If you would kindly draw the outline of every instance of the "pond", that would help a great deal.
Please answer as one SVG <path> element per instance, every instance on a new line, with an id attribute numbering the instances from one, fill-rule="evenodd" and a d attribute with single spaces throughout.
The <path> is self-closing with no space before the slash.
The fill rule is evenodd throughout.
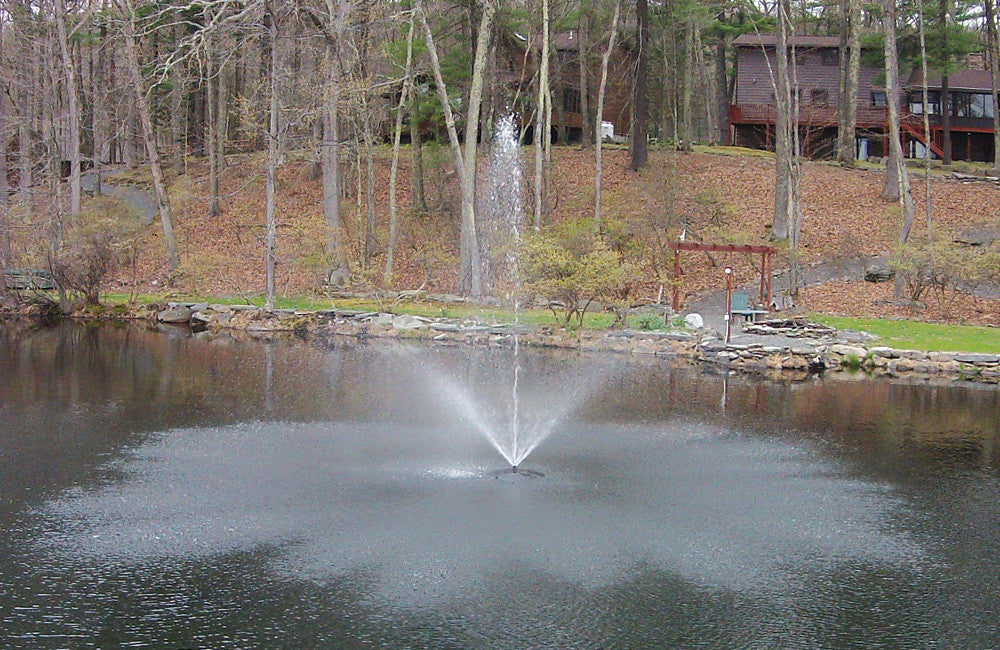
<path id="1" fill-rule="evenodd" d="M 0 329 L 0 645 L 10 647 L 700 647 L 998 647 L 1000 575 L 995 566 L 1000 533 L 1000 391 L 990 386 L 906 384 L 857 378 L 782 384 L 711 374 L 658 359 L 521 350 L 517 387 L 519 420 L 544 433 L 516 476 L 482 431 L 504 429 L 514 407 L 513 351 L 349 340 L 260 342 L 111 327 L 63 326 L 41 330 Z"/>

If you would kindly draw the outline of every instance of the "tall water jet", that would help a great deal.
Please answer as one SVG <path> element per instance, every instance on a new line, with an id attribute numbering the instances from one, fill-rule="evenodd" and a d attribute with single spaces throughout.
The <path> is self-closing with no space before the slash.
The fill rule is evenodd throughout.
<path id="1" fill-rule="evenodd" d="M 521 155 L 514 115 L 509 114 L 498 122 L 492 143 L 488 173 L 488 214 L 490 226 L 490 251 L 485 257 L 490 267 L 486 272 L 494 290 L 505 294 L 514 314 L 513 339 L 513 375 L 508 430 L 509 446 L 500 450 L 516 472 L 517 465 L 528 455 L 521 447 L 519 400 L 518 390 L 520 375 L 520 300 L 522 289 L 519 254 L 521 221 L 524 215 L 523 210 Z M 503 264 L 496 264 L 497 259 L 503 259 Z"/>

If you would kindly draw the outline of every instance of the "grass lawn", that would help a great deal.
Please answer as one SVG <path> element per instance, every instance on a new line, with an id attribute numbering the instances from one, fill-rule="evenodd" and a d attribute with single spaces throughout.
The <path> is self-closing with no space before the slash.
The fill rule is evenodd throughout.
<path id="1" fill-rule="evenodd" d="M 334 308 L 416 315 L 431 318 L 441 318 L 476 321 L 486 324 L 508 324 L 514 322 L 514 313 L 508 310 L 474 305 L 433 303 L 409 300 L 405 301 L 362 299 L 331 299 L 304 297 L 286 297 L 277 299 L 276 308 L 308 311 Z M 219 297 L 168 295 L 148 295 L 130 296 L 126 294 L 102 294 L 102 301 L 109 305 L 123 304 L 134 300 L 139 303 L 146 304 L 160 302 L 203 302 L 217 304 L 249 304 L 262 307 L 265 301 L 263 296 Z M 530 309 L 520 312 L 518 319 L 520 323 L 546 327 L 563 327 L 561 322 L 549 309 Z M 613 314 L 606 312 L 587 312 L 581 329 L 601 331 L 611 329 L 615 319 Z M 641 330 L 654 330 L 669 329 L 660 317 L 650 314 L 629 315 L 628 327 Z"/>
<path id="2" fill-rule="evenodd" d="M 1000 354 L 1000 329 L 994 328 L 898 320 L 854 318 L 817 315 L 810 318 L 816 321 L 840 329 L 862 330 L 878 337 L 878 343 L 900 349 L 915 349 L 931 351 L 952 351 Z"/>

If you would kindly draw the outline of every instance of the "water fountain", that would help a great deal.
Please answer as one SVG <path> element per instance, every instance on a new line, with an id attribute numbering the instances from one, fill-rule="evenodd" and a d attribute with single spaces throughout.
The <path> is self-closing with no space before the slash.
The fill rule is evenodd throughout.
<path id="1" fill-rule="evenodd" d="M 571 396 L 558 400 L 560 405 L 553 409 L 550 404 L 532 404 L 532 409 L 524 409 L 522 390 L 521 323 L 521 304 L 523 293 L 519 253 L 524 206 L 522 183 L 522 159 L 514 115 L 510 114 L 498 122 L 491 145 L 488 169 L 485 176 L 485 200 L 481 207 L 484 248 L 484 278 L 491 294 L 501 299 L 501 303 L 513 311 L 514 323 L 510 330 L 512 345 L 508 353 L 509 358 L 490 380 L 501 378 L 508 382 L 505 400 L 487 399 L 467 377 L 460 381 L 439 372 L 445 401 L 469 424 L 485 437 L 510 466 L 500 473 L 531 478 L 541 476 L 540 472 L 525 469 L 521 465 L 533 450 L 549 435 L 577 401 Z"/>

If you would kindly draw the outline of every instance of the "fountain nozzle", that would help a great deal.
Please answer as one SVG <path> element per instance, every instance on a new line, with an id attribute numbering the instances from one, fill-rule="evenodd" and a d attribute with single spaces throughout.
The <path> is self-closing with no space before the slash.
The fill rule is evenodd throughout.
<path id="1" fill-rule="evenodd" d="M 514 464 L 513 466 L 512 464 L 512 473 L 517 473 L 518 471 L 518 465 Z"/>

